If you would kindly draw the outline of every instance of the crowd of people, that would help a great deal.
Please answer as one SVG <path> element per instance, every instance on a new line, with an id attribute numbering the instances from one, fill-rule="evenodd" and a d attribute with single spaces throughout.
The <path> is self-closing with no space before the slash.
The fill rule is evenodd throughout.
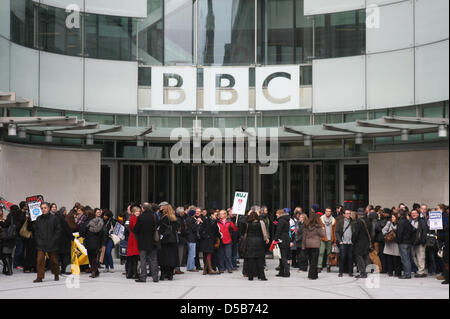
<path id="1" fill-rule="evenodd" d="M 245 216 L 236 216 L 230 208 L 226 210 L 208 210 L 193 206 L 187 206 L 174 208 L 168 203 L 132 203 L 117 217 L 107 209 L 93 208 L 76 203 L 69 212 L 65 207 L 58 209 L 56 204 L 41 203 L 42 215 L 32 222 L 26 202 L 22 202 L 19 206 L 12 206 L 8 215 L 0 208 L 0 259 L 3 265 L 3 274 L 9 276 L 18 270 L 37 274 L 35 282 L 43 282 L 47 268 L 52 271 L 55 280 L 59 280 L 59 274 L 70 274 L 71 250 L 75 232 L 83 238 L 89 261 L 81 270 L 94 278 L 99 277 L 101 268 L 105 272 L 114 272 L 113 247 L 119 247 L 121 262 L 125 264 L 124 276 L 139 283 L 146 282 L 149 275 L 154 282 L 173 279 L 175 275 L 182 275 L 184 266 L 187 272 L 200 272 L 204 275 L 217 275 L 234 272 L 242 267 L 242 275 L 249 280 L 266 280 L 266 256 L 274 255 L 279 258 L 277 277 L 290 277 L 292 268 L 302 272 L 308 272 L 308 278 L 314 281 L 325 268 L 328 273 L 335 266 L 338 270 L 338 277 L 353 276 L 357 272 L 356 278 L 367 278 L 369 271 L 405 279 L 435 276 L 444 284 L 448 284 L 448 218 L 449 208 L 441 203 L 433 211 L 441 211 L 443 230 L 430 230 L 429 209 L 426 205 L 414 204 L 411 210 L 403 203 L 390 209 L 372 205 L 353 211 L 340 205 L 334 208 L 328 207 L 322 212 L 316 203 L 305 213 L 301 207 L 279 209 L 272 213 L 264 206 L 253 206 Z M 122 239 L 118 238 L 113 231 L 117 223 L 123 225 L 125 230 Z"/>

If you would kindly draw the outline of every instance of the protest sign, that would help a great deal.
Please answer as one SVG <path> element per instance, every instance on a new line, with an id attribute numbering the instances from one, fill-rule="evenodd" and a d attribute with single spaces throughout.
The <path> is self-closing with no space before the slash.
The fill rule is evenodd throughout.
<path id="1" fill-rule="evenodd" d="M 28 207 L 30 215 L 31 221 L 35 221 L 42 213 L 40 206 L 43 201 L 44 200 L 42 195 L 34 195 L 36 196 L 31 196 L 26 198 L 26 200 Z"/>
<path id="2" fill-rule="evenodd" d="M 233 212 L 233 214 L 240 215 L 245 215 L 246 213 L 246 209 L 248 197 L 248 193 L 246 192 L 235 192 L 235 196 L 232 210 Z"/>
<path id="3" fill-rule="evenodd" d="M 443 225 L 442 212 L 438 211 L 433 211 L 429 213 L 429 216 L 430 230 L 441 230 L 443 229 Z"/>

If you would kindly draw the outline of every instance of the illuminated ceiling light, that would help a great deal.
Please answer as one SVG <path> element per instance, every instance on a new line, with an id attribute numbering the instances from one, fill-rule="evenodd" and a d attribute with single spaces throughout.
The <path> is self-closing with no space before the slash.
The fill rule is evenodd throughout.
<path id="1" fill-rule="evenodd" d="M 312 137 L 309 135 L 304 135 L 304 146 L 311 146 L 312 142 Z"/>
<path id="2" fill-rule="evenodd" d="M 46 131 L 45 134 L 45 142 L 50 143 L 53 141 L 52 132 L 50 131 Z"/>
<path id="3" fill-rule="evenodd" d="M 11 136 L 16 136 L 17 134 L 17 125 L 15 124 L 9 124 L 8 127 L 8 135 Z"/>
<path id="4" fill-rule="evenodd" d="M 402 129 L 401 132 L 401 140 L 404 141 L 408 141 L 409 137 L 409 133 L 408 129 Z"/>
<path id="5" fill-rule="evenodd" d="M 362 145 L 363 143 L 363 134 L 361 133 L 357 133 L 355 137 L 355 144 L 358 145 Z"/>
<path id="6" fill-rule="evenodd" d="M 86 136 L 86 145 L 93 145 L 94 143 L 94 138 L 92 134 L 90 134 Z"/>
<path id="7" fill-rule="evenodd" d="M 439 132 L 438 130 L 439 137 L 444 138 L 448 136 L 448 133 L 446 125 L 439 125 Z"/>

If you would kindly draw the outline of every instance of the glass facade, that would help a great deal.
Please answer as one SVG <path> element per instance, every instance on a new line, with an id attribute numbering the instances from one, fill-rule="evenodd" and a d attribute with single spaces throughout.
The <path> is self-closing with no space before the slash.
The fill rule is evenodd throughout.
<path id="1" fill-rule="evenodd" d="M 76 56 L 82 55 L 82 34 L 80 28 L 68 28 L 66 25 L 67 14 L 64 9 L 61 9 L 47 6 L 39 7 L 39 48 L 45 51 L 60 54 Z"/>
<path id="2" fill-rule="evenodd" d="M 163 21 L 163 0 L 147 0 L 147 18 L 138 22 L 138 40 L 139 46 L 138 50 L 139 61 L 144 64 L 149 65 L 162 65 L 164 62 L 164 44 Z"/>
<path id="3" fill-rule="evenodd" d="M 201 65 L 248 65 L 253 64 L 254 60 L 255 27 L 254 2 L 245 0 L 230 1 L 216 0 L 198 0 L 198 63 Z"/>
<path id="4" fill-rule="evenodd" d="M 27 47 L 31 48 L 35 47 L 35 31 L 34 24 L 35 6 L 31 0 L 15 0 L 11 2 L 11 14 L 10 19 L 11 29 L 11 40 L 16 43 Z"/>

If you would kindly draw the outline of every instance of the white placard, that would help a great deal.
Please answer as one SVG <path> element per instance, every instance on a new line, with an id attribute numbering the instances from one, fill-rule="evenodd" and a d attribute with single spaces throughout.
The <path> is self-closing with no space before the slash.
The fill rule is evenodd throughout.
<path id="1" fill-rule="evenodd" d="M 300 108 L 299 94 L 299 74 L 300 70 L 298 65 L 296 66 L 282 66 L 260 67 L 256 68 L 256 110 L 275 110 L 298 109 Z"/>
<path id="2" fill-rule="evenodd" d="M 204 110 L 209 111 L 248 111 L 249 105 L 249 67 L 204 67 Z"/>
<path id="3" fill-rule="evenodd" d="M 430 230 L 442 230 L 443 228 L 442 212 L 438 211 L 433 211 L 429 213 L 429 224 Z"/>
<path id="4" fill-rule="evenodd" d="M 152 75 L 151 110 L 167 111 L 195 111 L 197 102 L 197 69 L 194 67 L 153 67 L 151 71 Z"/>
<path id="5" fill-rule="evenodd" d="M 235 192 L 235 196 L 232 210 L 234 215 L 245 215 L 246 213 L 246 209 L 248 197 L 248 193 L 246 192 Z"/>
<path id="6" fill-rule="evenodd" d="M 29 202 L 28 205 L 31 221 L 35 221 L 42 213 L 40 206 L 42 204 L 39 202 Z"/>

